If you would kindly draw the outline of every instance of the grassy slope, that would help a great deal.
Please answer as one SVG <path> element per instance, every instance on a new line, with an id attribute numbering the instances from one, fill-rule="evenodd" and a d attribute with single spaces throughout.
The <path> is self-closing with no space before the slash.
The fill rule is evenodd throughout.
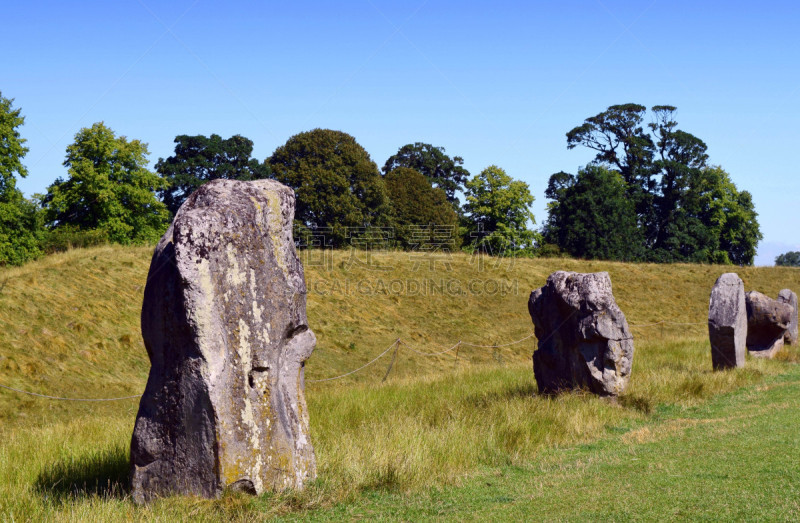
<path id="1" fill-rule="evenodd" d="M 326 259 L 306 258 L 309 320 L 320 342 L 306 369 L 310 379 L 336 375 L 364 364 L 399 336 L 424 352 L 449 347 L 459 339 L 479 343 L 500 343 L 520 339 L 532 331 L 526 308 L 527 294 L 555 270 L 610 271 L 617 301 L 633 325 L 666 320 L 700 324 L 633 328 L 637 339 L 632 384 L 618 405 L 575 394 L 552 400 L 535 396 L 530 361 L 534 340 L 501 349 L 461 348 L 457 368 L 452 354 L 428 359 L 402 348 L 388 383 L 378 386 L 390 359 L 336 382 L 308 384 L 307 392 L 321 479 L 298 498 L 287 496 L 255 502 L 231 497 L 217 504 L 187 500 L 159 504 L 144 511 L 134 510 L 119 491 L 109 499 L 81 496 L 76 503 L 64 505 L 57 494 L 69 483 L 125 478 L 127 446 L 137 403 L 75 403 L 47 401 L 0 391 L 1 437 L 0 474 L 9 480 L 0 487 L 0 508 L 29 516 L 97 514 L 120 517 L 164 515 L 251 516 L 259 511 L 326 506 L 382 488 L 415 492 L 430 486 L 456 485 L 483 467 L 525 466 L 547 449 L 584 444 L 613 434 L 620 425 L 645 421 L 656 404 L 690 408 L 713 396 L 785 371 L 781 362 L 750 361 L 744 371 L 711 373 L 705 321 L 710 288 L 717 276 L 730 267 L 687 265 L 641 265 L 563 260 L 519 260 L 481 267 L 479 261 L 461 254 L 439 259 L 433 271 L 403 253 L 374 255 L 374 263 L 393 270 L 379 271 L 353 264 L 349 254 L 336 252 Z M 21 268 L 0 270 L 0 360 L 0 383 L 57 395 L 103 397 L 140 393 L 149 367 L 138 333 L 138 312 L 150 254 L 150 249 L 105 247 L 53 256 Z M 783 287 L 800 289 L 800 270 L 736 268 L 748 290 L 755 288 L 773 296 Z M 451 292 L 425 296 L 391 291 L 410 281 L 449 282 Z M 509 293 L 492 292 L 501 281 Z"/>
<path id="2" fill-rule="evenodd" d="M 473 258 L 460 254 L 440 258 L 432 272 L 426 263 L 414 270 L 416 259 L 405 253 L 373 255 L 377 265 L 393 268 L 387 271 L 371 270 L 352 263 L 347 252 L 333 252 L 321 264 L 316 254 L 303 254 L 309 288 L 308 307 L 309 323 L 318 336 L 318 346 L 307 366 L 308 379 L 338 375 L 367 362 L 399 337 L 423 351 L 436 351 L 462 340 L 482 344 L 502 343 L 519 339 L 533 332 L 526 305 L 529 291 L 543 284 L 548 274 L 559 269 L 588 272 L 606 270 L 610 273 L 618 303 L 632 325 L 662 321 L 702 323 L 694 326 L 633 327 L 638 340 L 658 340 L 662 336 L 705 338 L 708 297 L 713 282 L 723 271 L 736 270 L 744 280 L 746 289 L 757 289 L 774 296 L 782 287 L 800 289 L 800 271 L 789 268 L 738 268 L 696 265 L 657 265 L 565 260 L 518 260 L 486 263 L 484 267 Z M 148 363 L 139 332 L 139 312 L 151 251 L 147 248 L 105 247 L 54 255 L 20 268 L 0 269 L 0 375 L 1 383 L 55 395 L 109 397 L 138 393 L 143 389 Z M 497 351 L 466 347 L 459 350 L 460 361 L 528 362 L 535 342 L 531 341 Z M 394 376 L 417 376 L 423 372 L 438 371 L 445 361 L 454 364 L 453 354 L 427 359 L 405 349 L 393 371 Z M 441 293 L 411 296 L 380 291 L 396 282 L 451 282 L 451 289 L 464 291 L 464 295 Z M 5 394 L 0 396 L 0 419 L 12 418 L 19 405 L 28 408 L 40 403 Z M 386 371 L 383 363 L 344 380 L 373 382 Z M 477 282 L 478 293 L 469 292 L 470 282 Z M 510 292 L 494 292 L 499 282 Z"/>

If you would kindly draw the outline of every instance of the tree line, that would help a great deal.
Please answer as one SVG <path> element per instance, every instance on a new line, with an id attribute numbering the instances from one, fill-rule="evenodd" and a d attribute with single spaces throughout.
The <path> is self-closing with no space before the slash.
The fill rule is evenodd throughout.
<path id="1" fill-rule="evenodd" d="M 462 156 L 449 156 L 444 148 L 421 142 L 404 145 L 379 168 L 355 138 L 341 131 L 316 129 L 294 135 L 262 162 L 252 157 L 253 141 L 242 136 L 176 136 L 173 156 L 158 159 L 153 170 L 148 169 L 149 150 L 144 142 L 119 136 L 102 122 L 80 130 L 65 154 L 66 177 L 56 179 L 44 193 L 25 200 L 15 180 L 28 174 L 22 160 L 28 151 L 18 129 L 25 123 L 21 111 L 0 93 L 0 265 L 19 264 L 48 252 L 100 243 L 153 244 L 164 232 L 175 213 L 194 190 L 214 179 L 250 180 L 272 178 L 293 188 L 296 194 L 295 238 L 300 246 L 338 248 L 375 242 L 384 247 L 403 249 L 479 250 L 494 255 L 566 255 L 584 258 L 665 262 L 678 261 L 751 264 L 761 235 L 750 193 L 738 191 L 723 168 L 707 165 L 706 144 L 676 127 L 674 106 L 652 107 L 653 122 L 643 125 L 646 108 L 632 104 L 613 106 L 567 133 L 568 149 L 580 145 L 598 151 L 594 161 L 574 174 L 560 172 L 551 176 L 545 194 L 549 202 L 547 220 L 541 230 L 535 230 L 530 187 L 494 164 L 474 176 L 465 169 Z"/>
<path id="2" fill-rule="evenodd" d="M 544 230 L 545 239 L 577 257 L 658 262 L 687 262 L 752 264 L 758 243 L 762 238 L 751 194 L 746 191 L 739 191 L 723 168 L 708 164 L 707 146 L 700 138 L 677 128 L 675 106 L 652 106 L 650 123 L 644 124 L 647 108 L 638 104 L 614 105 L 567 132 L 568 149 L 581 146 L 597 151 L 594 161 L 574 174 L 559 172 L 550 177 L 545 194 L 551 201 Z"/>

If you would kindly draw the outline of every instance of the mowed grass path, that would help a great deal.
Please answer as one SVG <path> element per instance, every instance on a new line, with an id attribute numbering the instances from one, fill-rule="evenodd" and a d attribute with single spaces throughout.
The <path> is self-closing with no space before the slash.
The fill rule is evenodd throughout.
<path id="1" fill-rule="evenodd" d="M 606 445 L 627 434 L 644 438 L 625 445 L 647 445 L 646 434 L 637 429 L 657 431 L 672 415 L 683 416 L 721 394 L 765 383 L 796 368 L 797 349 L 788 350 L 776 361 L 748 360 L 746 368 L 730 372 L 712 372 L 705 322 L 711 285 L 721 273 L 733 270 L 742 275 L 747 290 L 758 289 L 773 296 L 782 288 L 800 289 L 800 270 L 781 268 L 738 268 L 721 266 L 632 264 L 567 260 L 481 260 L 458 253 L 421 264 L 409 253 L 381 253 L 366 261 L 364 253 L 328 252 L 322 259 L 303 252 L 309 289 L 309 323 L 319 343 L 307 366 L 308 379 L 332 377 L 363 365 L 399 337 L 421 351 L 434 352 L 461 340 L 487 345 L 517 340 L 533 332 L 526 305 L 529 292 L 559 268 L 584 272 L 607 270 L 611 275 L 615 295 L 635 334 L 636 351 L 630 387 L 617 403 L 578 393 L 551 398 L 538 396 L 530 365 L 535 339 L 500 349 L 464 347 L 458 352 L 428 358 L 402 347 L 385 383 L 381 383 L 391 358 L 341 380 L 307 384 L 312 436 L 318 457 L 319 479 L 302 492 L 252 498 L 227 494 L 220 502 L 176 497 L 140 509 L 131 503 L 127 487 L 128 449 L 138 402 L 83 403 L 50 401 L 0 390 L 0 514 L 18 519 L 102 519 L 109 520 L 197 518 L 257 520 L 278 515 L 349 516 L 351 510 L 409 517 L 436 516 L 427 511 L 429 492 L 479 496 L 480 478 L 518 474 L 531 475 L 564 452 L 584 452 L 582 445 Z M 141 393 L 149 367 L 139 333 L 138 318 L 151 249 L 104 247 L 55 255 L 21 268 L 0 270 L 0 384 L 61 396 L 110 397 Z M 625 487 L 616 496 L 599 496 L 592 501 L 605 508 L 626 499 Z M 501 506 L 517 507 L 522 496 L 509 486 Z M 581 481 L 564 475 L 563 494 L 583 488 Z M 450 288 L 409 293 L 410 284 L 442 286 Z M 407 505 L 419 513 L 399 514 L 392 504 Z"/>
<path id="2" fill-rule="evenodd" d="M 786 374 L 717 398 L 701 406 L 689 408 L 662 408 L 651 421 L 617 426 L 616 435 L 588 444 L 562 449 L 549 449 L 527 465 L 486 468 L 457 487 L 434 488 L 418 494 L 378 492 L 328 510 L 301 514 L 303 518 L 319 521 L 379 517 L 390 520 L 490 520 L 505 521 L 538 520 L 648 520 L 771 520 L 796 521 L 800 519 L 800 366 L 793 364 Z"/>

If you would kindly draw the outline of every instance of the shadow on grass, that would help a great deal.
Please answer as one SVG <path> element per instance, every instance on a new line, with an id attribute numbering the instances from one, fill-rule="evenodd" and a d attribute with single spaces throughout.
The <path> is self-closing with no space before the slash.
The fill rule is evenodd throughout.
<path id="1" fill-rule="evenodd" d="M 129 458 L 127 448 L 120 446 L 62 459 L 47 466 L 40 472 L 34 485 L 35 490 L 44 497 L 59 500 L 97 496 L 108 498 L 125 498 L 129 492 Z"/>
<path id="2" fill-rule="evenodd" d="M 501 401 L 532 398 L 537 395 L 537 387 L 535 383 L 528 383 L 530 384 L 516 385 L 501 391 L 494 391 L 469 395 L 462 400 L 468 404 L 480 408 L 484 408 Z"/>
<path id="3" fill-rule="evenodd" d="M 623 394 L 616 399 L 617 403 L 623 407 L 626 408 L 635 410 L 643 414 L 649 415 L 653 412 L 655 407 L 651 398 L 637 395 Z"/>

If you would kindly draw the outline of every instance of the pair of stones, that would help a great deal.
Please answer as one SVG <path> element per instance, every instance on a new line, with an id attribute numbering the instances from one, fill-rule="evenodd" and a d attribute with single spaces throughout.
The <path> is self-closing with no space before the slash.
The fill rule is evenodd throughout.
<path id="1" fill-rule="evenodd" d="M 745 361 L 745 350 L 749 351 L 752 356 L 763 358 L 773 358 L 783 347 L 785 343 L 797 344 L 798 328 L 797 295 L 787 288 L 780 291 L 776 300 L 756 291 L 744 292 L 744 284 L 736 273 L 727 273 L 720 276 L 713 287 L 710 298 L 708 324 L 712 355 L 712 364 L 715 369 L 742 367 Z"/>

